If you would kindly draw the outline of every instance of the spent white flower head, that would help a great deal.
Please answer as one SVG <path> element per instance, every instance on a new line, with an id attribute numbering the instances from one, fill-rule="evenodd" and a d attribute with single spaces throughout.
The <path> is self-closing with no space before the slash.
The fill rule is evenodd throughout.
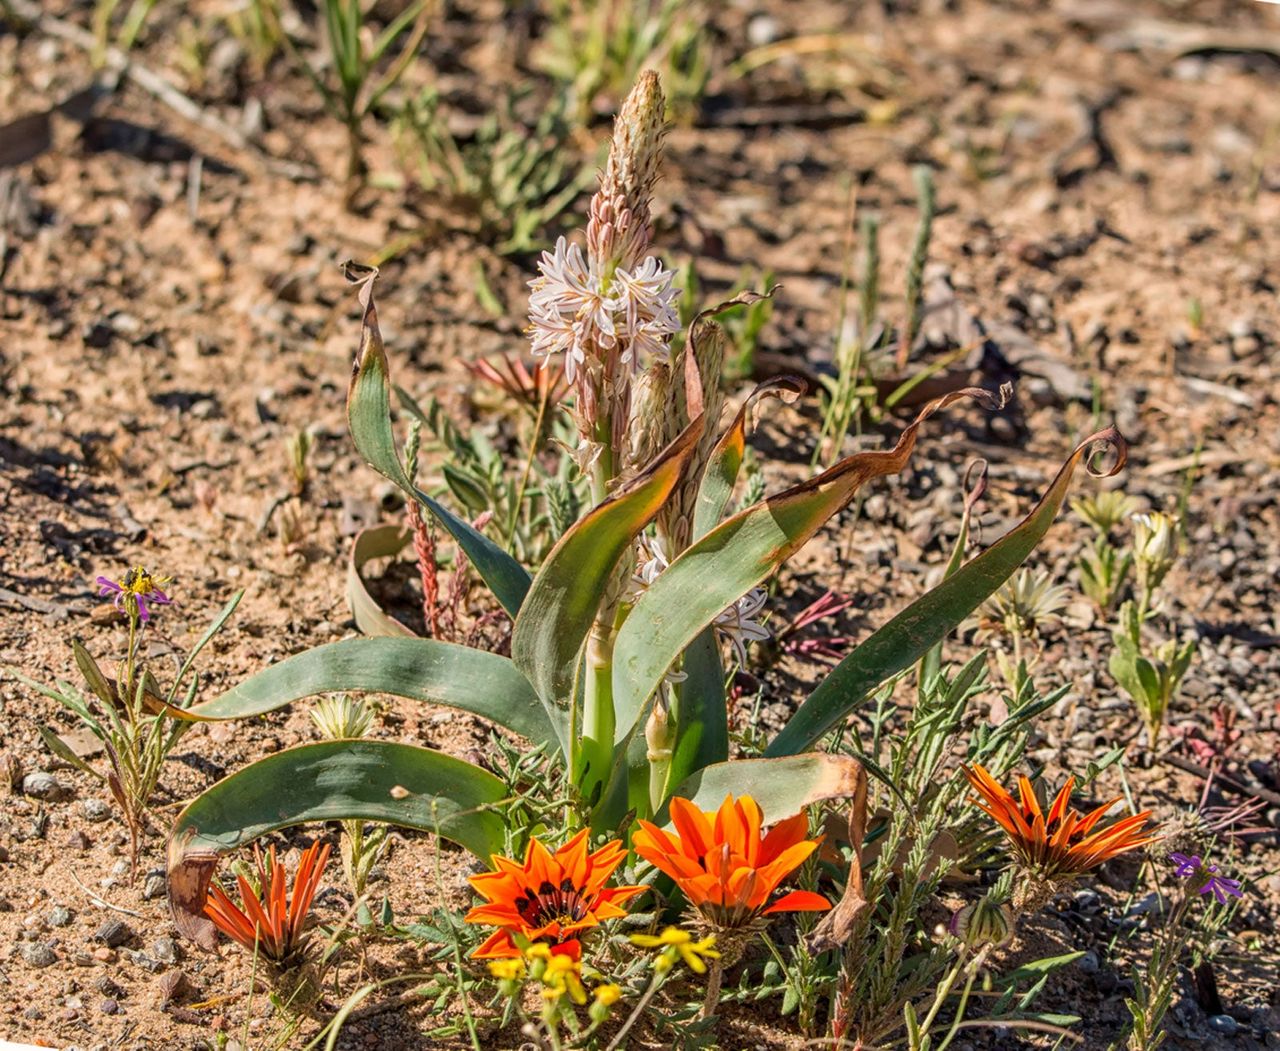
<path id="1" fill-rule="evenodd" d="M 1065 586 L 1054 584 L 1050 574 L 1023 567 L 1007 580 L 981 605 L 977 614 L 966 621 L 966 625 L 977 628 L 976 638 L 980 641 L 998 633 L 1010 635 L 1036 635 L 1042 626 L 1061 620 L 1060 612 L 1067 607 L 1070 595 Z"/>

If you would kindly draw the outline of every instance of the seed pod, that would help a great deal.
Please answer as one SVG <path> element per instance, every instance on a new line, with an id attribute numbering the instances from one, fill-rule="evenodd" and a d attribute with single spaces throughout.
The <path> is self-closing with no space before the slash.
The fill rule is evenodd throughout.
<path id="1" fill-rule="evenodd" d="M 947 929 L 972 950 L 988 945 L 1000 946 L 1012 936 L 1013 916 L 1009 906 L 995 902 L 987 895 L 975 903 L 958 910 L 952 917 Z"/>

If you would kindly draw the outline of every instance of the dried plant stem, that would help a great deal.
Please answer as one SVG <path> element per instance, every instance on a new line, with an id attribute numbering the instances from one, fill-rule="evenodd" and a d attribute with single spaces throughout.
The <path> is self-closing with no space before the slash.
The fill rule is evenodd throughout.
<path id="1" fill-rule="evenodd" d="M 714 1017 L 716 1008 L 718 1004 L 723 979 L 724 963 L 723 959 L 713 959 L 709 963 L 706 992 L 700 1014 L 700 1018 L 707 1019 Z"/>

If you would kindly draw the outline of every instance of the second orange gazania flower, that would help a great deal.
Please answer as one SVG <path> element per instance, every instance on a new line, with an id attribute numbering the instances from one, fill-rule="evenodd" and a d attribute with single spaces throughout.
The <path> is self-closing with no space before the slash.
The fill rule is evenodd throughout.
<path id="1" fill-rule="evenodd" d="M 290 965 L 300 960 L 306 943 L 305 927 L 308 913 L 319 886 L 331 849 L 330 844 L 315 842 L 302 853 L 290 893 L 284 867 L 277 858 L 275 847 L 271 845 L 266 861 L 255 844 L 255 856 L 258 884 L 257 891 L 243 875 L 236 876 L 242 903 L 238 907 L 216 882 L 210 885 L 204 912 L 218 929 L 250 951 L 259 951 L 268 960 L 281 965 Z"/>
<path id="2" fill-rule="evenodd" d="M 1100 821 L 1122 797 L 1116 797 L 1083 816 L 1069 805 L 1075 779 L 1070 776 L 1045 813 L 1029 780 L 1022 775 L 1016 797 L 999 785 L 985 768 L 975 763 L 974 768 L 962 767 L 963 772 L 980 799 L 978 805 L 1003 828 L 1013 852 L 1025 869 L 1046 880 L 1064 880 L 1091 870 L 1109 859 L 1143 847 L 1159 838 L 1148 826 L 1150 811 L 1124 817 L 1098 829 Z"/>
<path id="3" fill-rule="evenodd" d="M 606 920 L 627 914 L 618 904 L 647 889 L 641 886 L 605 887 L 606 883 L 627 854 L 622 844 L 616 840 L 593 852 L 588 851 L 587 830 L 582 830 L 552 854 L 540 841 L 531 838 L 523 863 L 493 854 L 494 871 L 471 877 L 470 882 L 486 903 L 470 909 L 465 922 L 499 927 L 472 955 L 481 959 L 521 957 L 514 934 L 532 943 L 549 943 L 553 951 L 578 957 L 581 951 L 575 935 Z"/>
<path id="4" fill-rule="evenodd" d="M 723 929 L 746 926 L 759 917 L 787 911 L 824 911 L 832 907 L 827 899 L 810 891 L 795 891 L 773 898 L 781 883 L 812 854 L 820 840 L 808 838 L 808 820 L 803 812 L 774 825 L 766 834 L 762 834 L 763 814 L 752 797 L 745 795 L 736 800 L 728 795 L 718 811 L 704 812 L 688 800 L 677 797 L 671 800 L 670 811 L 675 837 L 642 819 L 632 841 L 634 851 L 671 878 L 711 926 Z"/>

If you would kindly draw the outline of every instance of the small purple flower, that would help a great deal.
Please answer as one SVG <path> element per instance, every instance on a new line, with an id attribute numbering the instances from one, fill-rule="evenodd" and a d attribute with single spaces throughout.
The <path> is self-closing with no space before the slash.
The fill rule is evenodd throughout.
<path id="1" fill-rule="evenodd" d="M 1184 878 L 1193 877 L 1200 895 L 1212 893 L 1219 904 L 1225 904 L 1229 897 L 1242 898 L 1242 882 L 1227 877 L 1215 875 L 1219 869 L 1213 864 L 1206 865 L 1198 855 L 1187 855 L 1175 852 L 1168 855 L 1175 864 L 1175 876 Z"/>
<path id="2" fill-rule="evenodd" d="M 144 623 L 150 620 L 149 603 L 154 606 L 170 605 L 172 601 L 161 588 L 160 584 L 167 583 L 168 578 L 154 578 L 144 567 L 138 566 L 129 570 L 121 581 L 114 581 L 104 576 L 97 577 L 101 597 L 114 596 L 113 603 L 116 609 L 127 615 L 135 615 Z"/>

